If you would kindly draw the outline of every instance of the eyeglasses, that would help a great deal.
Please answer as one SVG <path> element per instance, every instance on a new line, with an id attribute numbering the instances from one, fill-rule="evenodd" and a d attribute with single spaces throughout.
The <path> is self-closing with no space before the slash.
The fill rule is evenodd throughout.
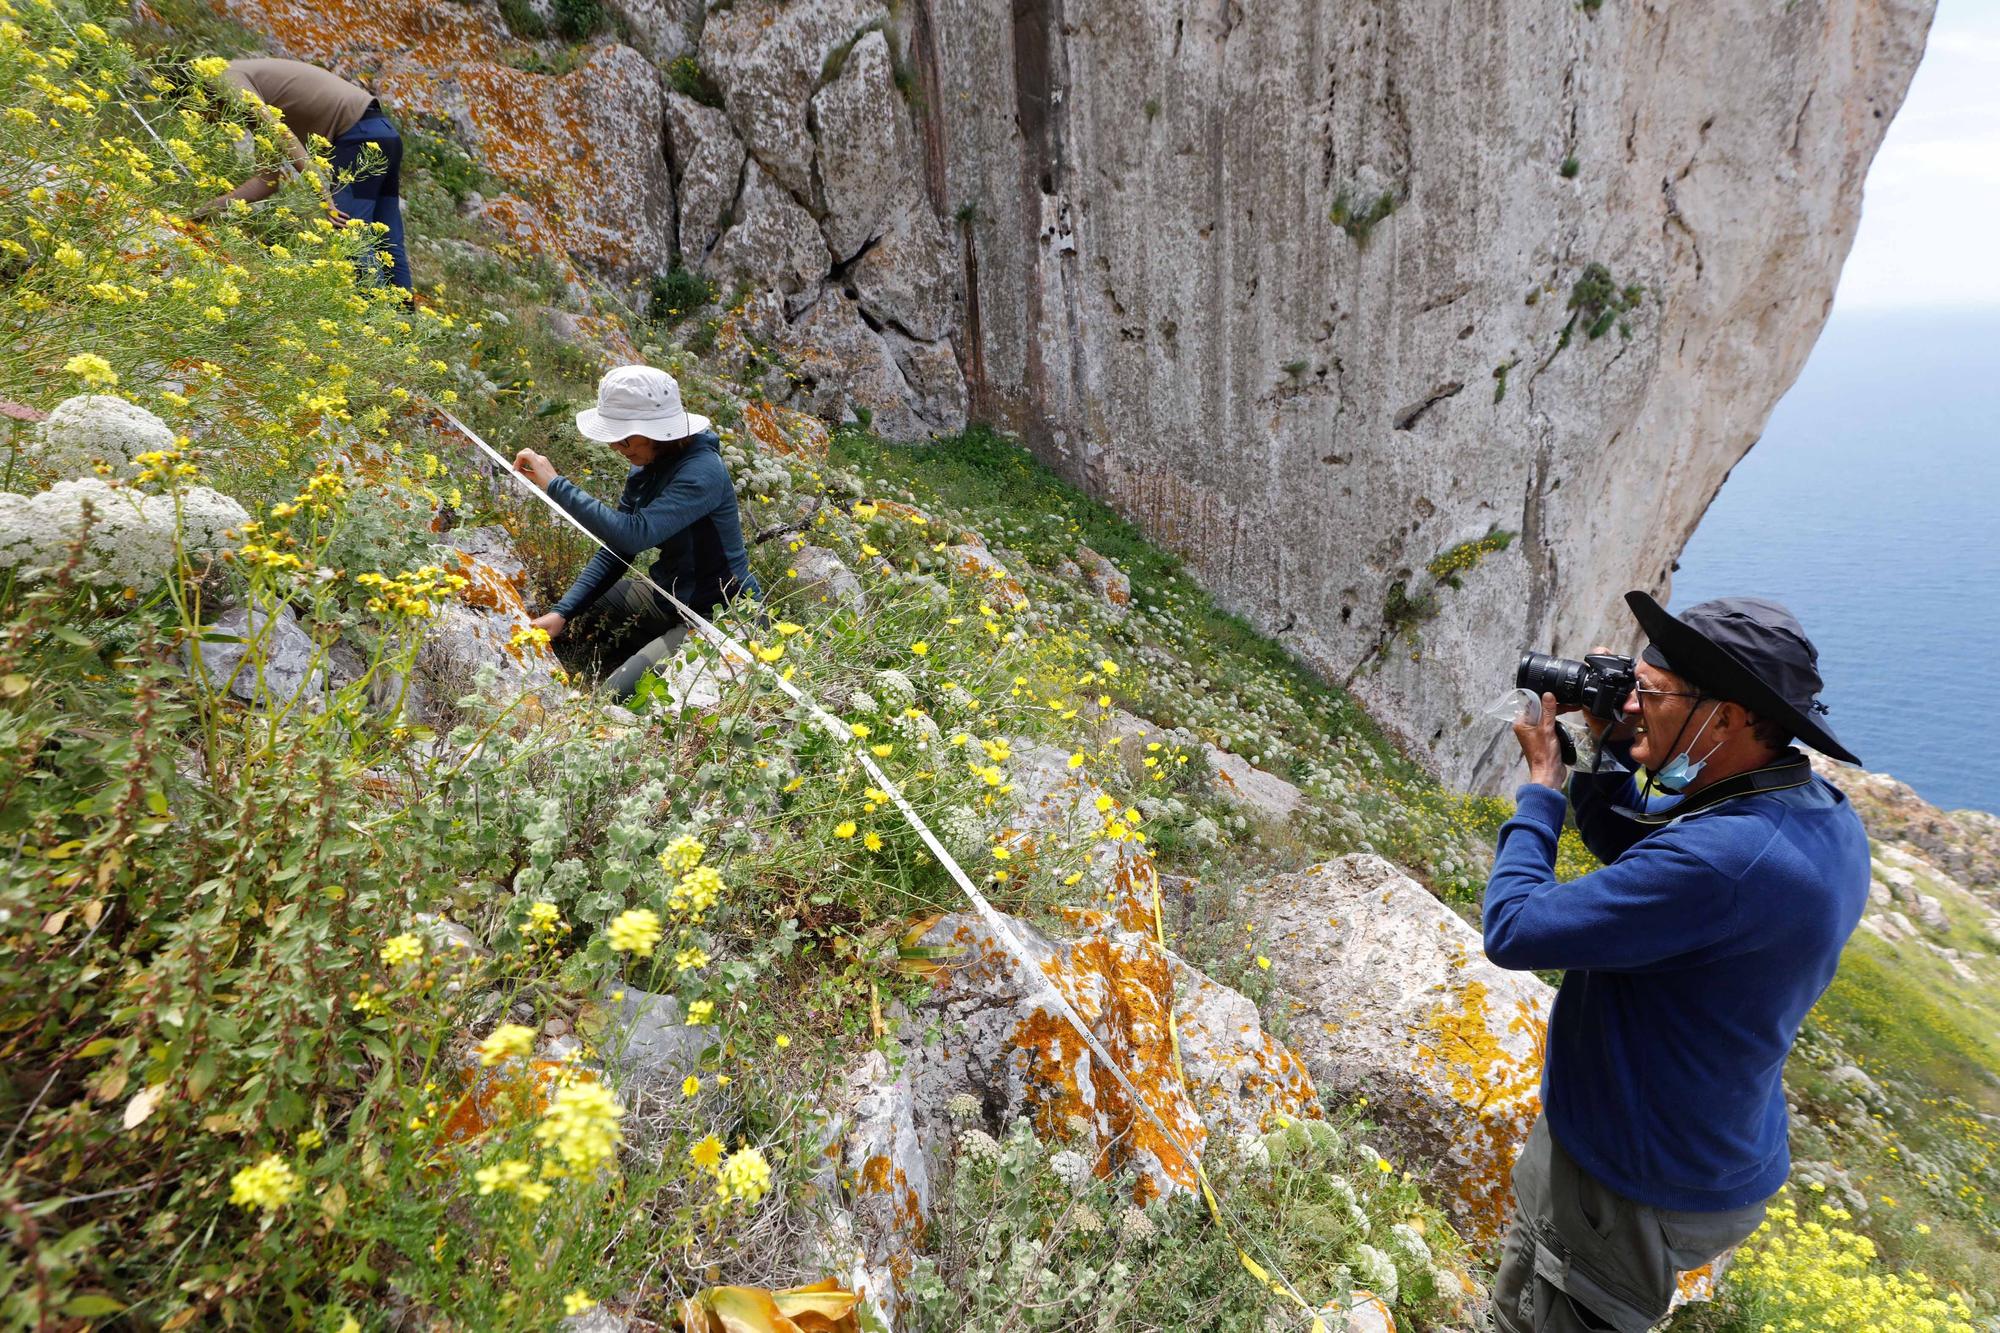
<path id="1" fill-rule="evenodd" d="M 1632 694 L 1640 697 L 1642 705 L 1647 698 L 1657 698 L 1676 697 L 1692 699 L 1698 701 L 1709 697 L 1697 692 L 1693 693 L 1687 692 L 1654 690 L 1634 685 Z"/>

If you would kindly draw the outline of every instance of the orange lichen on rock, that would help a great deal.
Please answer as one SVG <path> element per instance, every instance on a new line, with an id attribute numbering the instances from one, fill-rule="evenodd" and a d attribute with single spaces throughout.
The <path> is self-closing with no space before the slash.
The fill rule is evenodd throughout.
<path id="1" fill-rule="evenodd" d="M 805 413 L 774 405 L 762 400 L 751 400 L 744 405 L 743 416 L 749 432 L 761 447 L 776 455 L 816 462 L 826 459 L 831 435 L 824 422 Z"/>
<path id="2" fill-rule="evenodd" d="M 474 1140 L 492 1128 L 515 1124 L 545 1113 L 556 1089 L 568 1081 L 596 1082 L 595 1073 L 560 1061 L 534 1059 L 523 1068 L 510 1064 L 490 1072 L 468 1066 L 460 1070 L 461 1080 L 470 1087 L 448 1113 L 434 1139 L 440 1146 Z"/>

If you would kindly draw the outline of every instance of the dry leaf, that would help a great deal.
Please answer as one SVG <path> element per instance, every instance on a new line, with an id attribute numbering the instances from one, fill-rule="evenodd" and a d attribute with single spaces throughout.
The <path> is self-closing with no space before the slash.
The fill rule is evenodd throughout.
<path id="1" fill-rule="evenodd" d="M 140 1091 L 128 1102 L 123 1115 L 123 1128 L 128 1131 L 144 1123 L 154 1112 L 165 1096 L 167 1086 L 163 1083 L 148 1086 Z"/>

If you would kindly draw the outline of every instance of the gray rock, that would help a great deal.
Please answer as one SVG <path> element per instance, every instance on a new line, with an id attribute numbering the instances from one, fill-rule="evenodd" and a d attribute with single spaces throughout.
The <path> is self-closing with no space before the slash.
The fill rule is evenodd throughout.
<path id="1" fill-rule="evenodd" d="M 699 26 L 705 0 L 606 0 L 606 5 L 620 22 L 620 28 L 632 45 L 656 64 L 663 65 L 693 50 L 693 34 Z"/>
<path id="2" fill-rule="evenodd" d="M 858 579 L 833 551 L 808 545 L 793 553 L 791 567 L 797 570 L 797 580 L 786 580 L 810 603 L 837 603 L 859 610 L 866 608 L 867 598 Z"/>
<path id="3" fill-rule="evenodd" d="M 1080 545 L 1075 552 L 1075 564 L 1083 580 L 1112 610 L 1118 619 L 1122 619 L 1129 611 L 1132 599 L 1130 579 L 1111 560 L 1088 547 Z"/>
<path id="4" fill-rule="evenodd" d="M 610 1311 L 600 1304 L 580 1314 L 565 1316 L 559 1326 L 561 1333 L 628 1333 L 632 1325 L 624 1318 Z"/>
<path id="5" fill-rule="evenodd" d="M 698 267 L 714 249 L 741 188 L 745 153 L 722 110 L 704 106 L 679 93 L 669 91 L 664 98 L 668 143 L 678 198 L 679 241 L 683 262 Z"/>
<path id="6" fill-rule="evenodd" d="M 322 706 L 328 686 L 328 664 L 323 658 L 317 662 L 314 642 L 299 623 L 290 606 L 281 604 L 275 616 L 246 606 L 233 607 L 204 628 L 204 640 L 199 644 L 201 677 L 214 689 L 227 682 L 229 693 L 247 703 L 281 710 L 297 701 L 311 708 Z M 195 645 L 189 644 L 183 650 L 191 671 L 195 670 Z M 212 635 L 228 636 L 233 642 L 214 641 Z"/>
<path id="7" fill-rule="evenodd" d="M 1281 824 L 1287 822 L 1302 803 L 1305 795 L 1294 783 L 1254 766 L 1239 756 L 1211 745 L 1203 745 L 1213 783 L 1218 793 L 1247 814 L 1268 823 Z"/>
<path id="8" fill-rule="evenodd" d="M 698 1068 L 702 1052 L 718 1040 L 717 1029 L 710 1025 L 686 1026 L 678 997 L 651 993 L 625 985 L 622 999 L 606 1002 L 604 1029 L 596 1034 L 602 1060 L 615 1080 L 675 1085 Z"/>
<path id="9" fill-rule="evenodd" d="M 958 319 L 955 288 L 956 259 L 928 205 L 914 198 L 885 216 L 877 242 L 854 264 L 851 277 L 862 307 L 879 322 L 892 324 L 912 341 L 933 343 L 950 335 Z"/>
<path id="10" fill-rule="evenodd" d="M 851 259 L 868 243 L 883 235 L 888 215 L 916 201 L 923 180 L 907 110 L 893 82 L 889 48 L 881 31 L 871 31 L 853 45 L 838 76 L 813 95 L 812 104 L 821 195 L 826 211 L 822 224 L 834 256 L 843 262 Z"/>
<path id="11" fill-rule="evenodd" d="M 744 185 L 736 206 L 736 221 L 722 237 L 708 266 L 720 277 L 746 280 L 806 299 L 815 292 L 830 263 L 825 242 L 811 216 L 753 159 L 745 168 Z"/>
<path id="12" fill-rule="evenodd" d="M 780 0 L 746 0 L 709 15 L 703 34 L 702 65 L 723 91 L 728 115 L 741 141 L 787 191 L 800 199 L 810 198 L 814 145 L 807 123 L 807 110 L 830 61 L 865 31 L 886 21 L 886 9 L 871 0 L 812 0 L 791 4 Z"/>
<path id="13" fill-rule="evenodd" d="M 1477 1244 L 1492 1244 L 1503 1234 L 1511 1208 L 1510 1167 L 1538 1113 L 1541 1049 L 1554 992 L 1532 974 L 1504 971 L 1485 960 L 1480 935 L 1397 867 L 1377 856 L 1355 855 L 1253 885 L 1245 891 L 1246 905 L 1262 929 L 1275 977 L 1292 1004 L 1289 1029 L 1301 1057 L 1323 1091 L 1347 1098 L 1367 1094 L 1370 1113 L 1451 1202 L 1459 1229 Z"/>
<path id="14" fill-rule="evenodd" d="M 1812 14 L 1751 0 L 1701 6 L 1616 4 L 1482 12 L 1465 42 L 1436 40 L 1469 19 L 1451 0 L 1394 0 L 1334 38 L 1325 0 L 1176 7 L 1133 3 L 1020 9 L 979 0 L 944 0 L 932 10 L 938 90 L 924 111 L 977 265 L 979 399 L 1051 464 L 1179 551 L 1204 585 L 1331 679 L 1353 681 L 1365 703 L 1451 784 L 1503 789 L 1519 758 L 1505 729 L 1466 726 L 1522 645 L 1636 644 L 1639 633 L 1617 597 L 1634 586 L 1667 596 L 1670 566 L 1724 476 L 1749 447 L 1815 340 L 1858 220 L 1863 178 L 1920 57 L 1933 0 L 1825 0 Z M 1384 635 L 1391 588 L 1495 525 L 1522 535 L 1447 586 L 1411 641 Z M 1595 340 L 1567 305 L 1594 262 L 1643 299 Z M 1395 210 L 1368 230 L 1351 218 L 1387 195 Z"/>

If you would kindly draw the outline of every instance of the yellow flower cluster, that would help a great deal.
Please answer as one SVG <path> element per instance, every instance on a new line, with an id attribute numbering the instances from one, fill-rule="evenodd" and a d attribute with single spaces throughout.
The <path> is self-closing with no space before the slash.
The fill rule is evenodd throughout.
<path id="1" fill-rule="evenodd" d="M 119 377 L 106 358 L 94 353 L 80 353 L 69 358 L 63 365 L 64 371 L 78 377 L 88 388 L 104 388 L 115 386 L 119 381 Z M 81 254 L 72 250 L 76 257 L 81 263 Z M 63 254 L 59 250 L 57 258 L 63 260 Z"/>
<path id="2" fill-rule="evenodd" d="M 698 923 L 718 902 L 723 883 L 719 872 L 712 867 L 699 866 L 690 870 L 680 878 L 669 892 L 668 907 L 676 916 Z"/>
<path id="3" fill-rule="evenodd" d="M 1875 1247 L 1869 1239 L 1838 1224 L 1852 1219 L 1845 1210 L 1825 1203 L 1803 1218 L 1788 1191 L 1773 1202 L 1764 1223 L 1746 1244 L 1729 1274 L 1730 1295 L 1773 1333 L 1838 1329 L 1871 1330 L 1875 1333 L 1973 1333 L 1970 1307 L 1956 1292 L 1940 1295 L 1925 1274 L 1885 1272 L 1877 1264 Z"/>
<path id="4" fill-rule="evenodd" d="M 529 905 L 523 929 L 524 934 L 546 940 L 551 939 L 565 928 L 559 909 L 552 902 L 536 901 Z"/>
<path id="5" fill-rule="evenodd" d="M 618 952 L 630 952 L 649 959 L 664 932 L 660 918 L 651 909 L 629 909 L 613 920 L 607 929 L 607 938 L 611 948 Z"/>
<path id="6" fill-rule="evenodd" d="M 437 566 L 428 565 L 393 577 L 372 572 L 356 575 L 355 583 L 375 589 L 377 593 L 366 602 L 368 610 L 376 614 L 400 616 L 415 620 L 428 619 L 436 613 L 438 602 L 468 585 L 463 575 L 447 572 Z"/>
<path id="7" fill-rule="evenodd" d="M 548 1111 L 535 1128 L 536 1139 L 555 1150 L 568 1174 L 574 1177 L 588 1176 L 612 1160 L 619 1144 L 623 1108 L 609 1089 L 594 1081 L 577 1081 L 560 1088 Z"/>
<path id="8" fill-rule="evenodd" d="M 553 1192 L 550 1185 L 536 1178 L 536 1167 L 528 1161 L 520 1159 L 510 1159 L 474 1170 L 474 1178 L 478 1194 L 484 1197 L 495 1193 L 512 1194 L 531 1207 L 538 1206 Z"/>
<path id="9" fill-rule="evenodd" d="M 269 1212 L 284 1207 L 300 1190 L 300 1181 L 288 1163 L 274 1154 L 233 1174 L 230 1183 L 230 1202 L 239 1206 Z"/>
<path id="10" fill-rule="evenodd" d="M 750 1205 L 758 1203 L 771 1188 L 772 1175 L 768 1162 L 756 1147 L 745 1147 L 733 1153 L 722 1163 L 717 1176 L 717 1190 L 724 1199 Z"/>
<path id="11" fill-rule="evenodd" d="M 412 933 L 404 933 L 390 938 L 383 943 L 379 952 L 380 959 L 385 965 L 394 968 L 420 960 L 424 952 L 424 946 L 420 937 Z"/>
<path id="12" fill-rule="evenodd" d="M 504 1022 L 478 1044 L 475 1051 L 482 1067 L 490 1067 L 511 1058 L 526 1058 L 533 1052 L 534 1031 L 526 1026 Z"/>

